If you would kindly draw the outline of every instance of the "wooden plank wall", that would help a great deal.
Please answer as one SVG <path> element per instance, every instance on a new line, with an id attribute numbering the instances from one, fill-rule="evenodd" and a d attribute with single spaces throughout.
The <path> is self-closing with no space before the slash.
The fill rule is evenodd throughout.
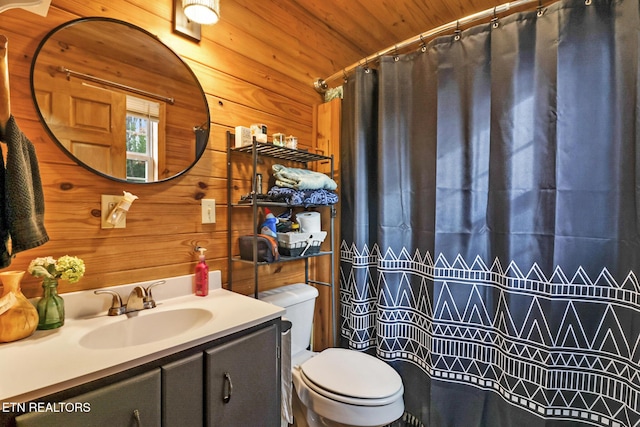
<path id="1" fill-rule="evenodd" d="M 351 48 L 332 36 L 330 29 L 309 21 L 299 9 L 285 9 L 276 1 L 222 0 L 222 21 L 214 26 L 202 28 L 202 40 L 198 43 L 172 32 L 172 0 L 155 1 L 147 0 L 54 0 L 46 18 L 17 8 L 0 14 L 0 32 L 9 38 L 9 64 L 12 110 L 18 125 L 36 147 L 46 202 L 45 224 L 51 239 L 43 246 L 18 254 L 9 269 L 26 269 L 33 257 L 75 255 L 86 260 L 87 274 L 78 284 L 61 284 L 61 293 L 192 273 L 197 259 L 194 247 L 200 245 L 208 248 L 207 257 L 210 268 L 223 271 L 223 283 L 227 283 L 226 132 L 236 126 L 263 123 L 273 132 L 298 135 L 300 147 L 312 149 L 315 143 L 314 107 L 323 101 L 311 86 L 314 78 L 334 73 L 333 63 L 349 63 L 341 56 L 352 54 Z M 29 78 L 31 62 L 38 44 L 50 30 L 69 20 L 89 16 L 100 16 L 125 20 L 146 29 L 182 56 L 194 71 L 206 92 L 212 121 L 209 143 L 203 158 L 187 174 L 165 183 L 138 185 L 122 184 L 93 174 L 74 163 L 51 140 L 38 119 L 31 96 Z M 123 189 L 139 196 L 127 217 L 127 229 L 100 229 L 100 194 L 122 194 Z M 304 279 L 299 263 L 286 263 L 261 270 L 261 285 L 265 289 Z M 203 197 L 216 199 L 216 224 L 200 224 L 200 201 Z M 253 291 L 250 269 L 234 273 L 234 291 L 249 294 Z M 39 281 L 25 274 L 22 291 L 30 298 L 41 294 Z M 239 233 L 247 226 L 238 225 Z"/>

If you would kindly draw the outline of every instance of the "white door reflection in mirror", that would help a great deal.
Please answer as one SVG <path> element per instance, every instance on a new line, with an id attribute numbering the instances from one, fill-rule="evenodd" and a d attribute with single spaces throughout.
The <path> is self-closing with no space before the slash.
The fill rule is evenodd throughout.
<path id="1" fill-rule="evenodd" d="M 71 153 L 90 167 L 108 175 L 124 179 L 126 171 L 124 142 L 125 128 L 125 95 L 76 80 L 56 79 L 44 72 L 41 77 L 42 84 L 35 93 L 40 106 L 44 106 L 43 116 L 47 117 L 51 130 L 56 133 L 59 142 Z"/>

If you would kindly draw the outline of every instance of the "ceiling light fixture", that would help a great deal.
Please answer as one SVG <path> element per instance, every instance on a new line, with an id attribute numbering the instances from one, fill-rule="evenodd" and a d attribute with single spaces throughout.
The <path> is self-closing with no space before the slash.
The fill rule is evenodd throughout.
<path id="1" fill-rule="evenodd" d="M 218 22 L 220 15 L 220 0 L 182 0 L 182 4 L 184 13 L 189 20 L 201 24 L 208 25 L 212 25 Z"/>

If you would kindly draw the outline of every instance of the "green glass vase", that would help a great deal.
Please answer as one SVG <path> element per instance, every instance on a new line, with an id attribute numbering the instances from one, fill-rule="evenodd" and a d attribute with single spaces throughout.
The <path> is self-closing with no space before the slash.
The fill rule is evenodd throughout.
<path id="1" fill-rule="evenodd" d="M 54 278 L 44 278 L 42 284 L 44 292 L 43 297 L 37 302 L 37 308 L 39 319 L 37 330 L 48 330 L 58 328 L 64 325 L 65 315 L 64 302 L 63 298 L 59 296 L 57 291 L 58 281 Z"/>

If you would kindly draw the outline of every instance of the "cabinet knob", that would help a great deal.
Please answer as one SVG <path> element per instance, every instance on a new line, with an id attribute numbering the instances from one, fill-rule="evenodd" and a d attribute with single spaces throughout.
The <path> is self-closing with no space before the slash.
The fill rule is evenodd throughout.
<path id="1" fill-rule="evenodd" d="M 230 374 L 226 371 L 224 374 L 223 396 L 223 402 L 225 403 L 229 403 L 233 390 L 233 386 Z"/>

